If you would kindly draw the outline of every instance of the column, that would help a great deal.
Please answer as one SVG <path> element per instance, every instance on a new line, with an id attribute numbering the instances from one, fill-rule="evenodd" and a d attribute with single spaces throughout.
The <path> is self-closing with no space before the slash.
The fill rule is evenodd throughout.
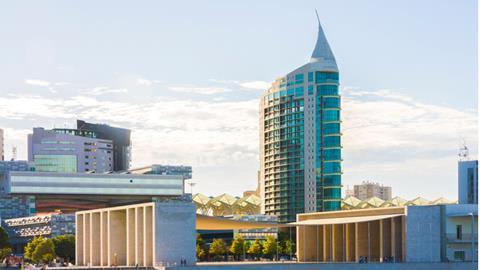
<path id="1" fill-rule="evenodd" d="M 371 221 L 369 222 L 370 226 L 370 234 L 369 232 L 370 238 L 370 254 L 371 260 L 369 257 L 369 262 L 376 262 L 380 261 L 380 237 L 379 239 L 380 231 L 380 225 L 379 220 L 374 220 L 376 221 Z"/>
<path id="2" fill-rule="evenodd" d="M 126 222 L 126 233 L 127 233 L 126 237 L 127 241 L 126 244 L 127 249 L 126 256 L 126 265 L 129 266 L 135 266 L 135 229 L 136 231 L 135 222 L 135 209 L 133 208 L 129 208 L 125 211 L 127 211 Z"/>
<path id="3" fill-rule="evenodd" d="M 90 242 L 91 238 L 90 231 L 90 213 L 86 213 L 83 215 L 84 221 L 84 226 L 83 249 L 83 260 L 85 265 L 89 265 L 91 263 L 90 259 Z"/>
<path id="4" fill-rule="evenodd" d="M 100 224 L 100 214 L 99 212 L 95 212 L 90 214 L 91 238 L 90 240 L 91 244 L 90 254 L 91 260 L 91 265 L 94 266 L 98 266 L 100 265 L 101 255 L 101 238 L 100 233 L 101 235 Z"/>
<path id="5" fill-rule="evenodd" d="M 75 231 L 76 229 L 75 238 L 76 243 L 75 248 L 76 264 L 77 266 L 81 266 L 85 265 L 83 251 L 84 251 L 83 247 L 84 239 L 83 241 L 84 235 L 84 219 L 83 214 L 76 214 L 75 225 Z"/>
<path id="6" fill-rule="evenodd" d="M 143 232 L 144 234 L 143 211 L 143 207 L 137 207 L 136 209 L 135 207 L 136 219 L 136 246 L 135 259 L 136 263 L 140 266 L 146 266 L 144 263 L 144 239 Z"/>
<path id="7" fill-rule="evenodd" d="M 356 235 L 356 228 L 355 223 L 348 223 L 350 224 L 346 224 L 346 261 L 351 262 L 357 261 L 356 260 L 356 255 L 355 253 L 356 243 L 355 239 Z"/>
<path id="8" fill-rule="evenodd" d="M 144 265 L 147 266 L 153 266 L 153 243 L 152 238 L 153 240 L 152 216 L 152 207 L 150 206 L 145 206 L 144 209 Z"/>
<path id="9" fill-rule="evenodd" d="M 108 239 L 109 241 L 108 234 L 108 211 L 102 211 L 100 214 L 100 220 L 101 218 L 100 227 L 100 231 L 101 237 L 100 235 L 101 241 L 100 248 L 101 258 L 100 262 L 101 266 L 109 266 L 108 255 Z"/>
<path id="10" fill-rule="evenodd" d="M 369 255 L 369 245 L 368 240 L 369 242 L 368 233 L 368 222 L 358 222 L 360 223 L 356 223 L 357 227 L 356 233 L 357 237 L 357 241 L 356 239 L 357 245 L 357 261 L 358 261 L 360 257 L 368 257 Z"/>
<path id="11" fill-rule="evenodd" d="M 332 261 L 337 262 L 343 261 L 343 224 L 333 224 L 332 227 Z"/>

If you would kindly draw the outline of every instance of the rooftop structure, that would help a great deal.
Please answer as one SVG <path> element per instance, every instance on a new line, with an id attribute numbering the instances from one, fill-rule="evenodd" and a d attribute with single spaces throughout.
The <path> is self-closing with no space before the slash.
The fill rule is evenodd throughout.
<path id="1" fill-rule="evenodd" d="M 395 197 L 389 200 L 383 200 L 377 197 L 373 197 L 361 200 L 353 196 L 351 196 L 342 200 L 342 204 L 341 209 L 344 210 L 362 209 L 375 208 L 395 207 L 402 206 L 410 206 L 433 205 L 454 204 L 458 203 L 456 201 L 452 201 L 441 197 L 431 201 L 423 198 L 419 197 L 409 200 L 399 197 Z"/>
<path id="2" fill-rule="evenodd" d="M 192 200 L 195 204 L 197 209 L 197 213 L 204 215 L 219 216 L 224 216 L 241 214 L 250 215 L 255 215 L 260 213 L 260 208 L 261 200 L 257 195 L 253 194 L 248 195 L 241 198 L 235 197 L 228 194 L 223 194 L 216 197 L 209 197 L 198 193 L 193 196 Z"/>
<path id="3" fill-rule="evenodd" d="M 130 169 L 129 168 L 128 173 L 135 174 L 144 174 L 167 175 L 181 175 L 186 179 L 191 179 L 192 177 L 192 167 L 190 166 L 176 165 L 167 165 L 153 164 L 148 166 Z"/>
<path id="4" fill-rule="evenodd" d="M 260 173 L 261 184 L 260 191 L 262 201 L 262 213 L 279 216 L 279 222 L 289 222 L 294 221 L 298 213 L 339 210 L 341 202 L 341 165 L 340 98 L 338 90 L 339 82 L 339 71 L 334 57 L 319 21 L 317 41 L 309 62 L 273 82 L 271 87 L 262 95 L 260 102 Z"/>
<path id="5" fill-rule="evenodd" d="M 155 198 L 178 198 L 184 196 L 184 180 L 182 175 L 147 175 L 125 174 L 101 174 L 67 173 L 27 172 L 12 172 L 8 173 L 6 178 L 2 182 L 2 187 L 6 196 L 33 196 L 35 201 L 35 205 L 37 212 L 49 212 L 60 210 L 63 212 L 68 212 L 112 206 L 151 201 Z"/>

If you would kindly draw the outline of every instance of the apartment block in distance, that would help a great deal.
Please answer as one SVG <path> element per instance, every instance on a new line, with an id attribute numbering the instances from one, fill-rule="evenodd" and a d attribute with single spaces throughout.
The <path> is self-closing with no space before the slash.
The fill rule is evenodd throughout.
<path id="1" fill-rule="evenodd" d="M 384 186 L 379 184 L 380 183 L 375 183 L 367 181 L 363 181 L 361 185 L 354 185 L 354 196 L 357 198 L 361 200 L 365 200 L 373 197 L 377 197 L 385 201 L 393 199 L 392 198 L 392 188 L 388 186 Z"/>

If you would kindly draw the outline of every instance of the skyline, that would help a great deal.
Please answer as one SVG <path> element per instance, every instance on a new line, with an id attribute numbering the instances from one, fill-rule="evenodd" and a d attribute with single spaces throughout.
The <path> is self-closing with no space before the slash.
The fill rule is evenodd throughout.
<path id="1" fill-rule="evenodd" d="M 18 159 L 26 159 L 26 134 L 35 126 L 50 128 L 68 123 L 71 128 L 76 118 L 132 129 L 133 167 L 155 163 L 192 165 L 196 191 L 210 195 L 221 184 L 221 193 L 240 194 L 244 189 L 255 189 L 258 166 L 258 98 L 277 75 L 281 75 L 305 62 L 314 46 L 316 35 L 316 19 L 313 8 L 318 8 L 323 27 L 334 50 L 341 73 L 343 119 L 344 171 L 343 180 L 344 188 L 368 179 L 392 186 L 394 195 L 412 198 L 418 195 L 432 199 L 442 196 L 452 199 L 456 198 L 456 155 L 463 136 L 470 148 L 472 157 L 476 156 L 476 61 L 468 58 L 475 53 L 476 38 L 473 8 L 473 18 L 460 12 L 476 5 L 473 1 L 469 6 L 464 3 L 447 6 L 445 1 L 437 4 L 438 10 L 425 17 L 425 21 L 431 20 L 430 28 L 420 23 L 415 30 L 410 25 L 423 19 L 412 17 L 412 22 L 395 25 L 395 14 L 404 20 L 407 5 L 396 3 L 400 11 L 388 10 L 382 15 L 370 13 L 356 25 L 347 25 L 358 17 L 340 18 L 333 15 L 342 5 L 323 2 L 306 4 L 295 9 L 290 25 L 261 16 L 268 5 L 262 3 L 245 24 L 239 24 L 244 18 L 238 15 L 226 20 L 227 7 L 220 2 L 209 6 L 220 18 L 209 18 L 207 8 L 192 4 L 196 12 L 170 6 L 172 14 L 163 18 L 143 8 L 130 29 L 121 19 L 121 14 L 108 14 L 104 17 L 92 17 L 92 24 L 83 29 L 75 28 L 75 22 L 83 16 L 67 18 L 74 11 L 61 3 L 57 13 L 45 9 L 48 19 L 35 25 L 20 24 L 14 33 L 9 28 L 0 26 L 0 33 L 8 38 L 0 54 L 6 61 L 0 64 L 0 71 L 6 75 L 0 90 L 0 127 L 5 128 L 6 158 L 11 157 L 11 144 L 18 145 Z M 135 26 L 153 27 L 159 25 L 160 36 L 173 38 L 171 43 L 151 38 L 153 31 L 135 32 Z M 12 10 L 0 13 L 0 24 L 5 26 L 21 7 L 12 3 Z M 121 30 L 143 42 L 117 43 Z M 167 20 L 181 33 L 190 28 L 189 35 L 172 34 L 164 27 Z M 60 18 L 79 32 L 79 38 L 71 34 L 65 26 L 54 24 Z M 347 15 L 366 8 L 351 2 L 343 14 Z M 399 37 L 390 36 L 380 21 L 399 30 Z M 99 37 L 109 31 L 109 38 L 93 42 L 81 37 Z M 269 7 L 288 15 L 285 4 Z M 398 56 L 381 46 L 396 44 Z M 278 38 L 279 30 L 292 35 L 293 39 Z M 453 15 L 448 24 L 442 20 L 447 10 Z M 417 12 L 426 11 L 429 4 L 419 3 Z M 249 6 L 235 4 L 239 15 Z M 409 35 L 417 41 L 408 43 L 399 39 Z M 181 12 L 186 12 L 181 21 L 172 17 Z M 452 38 L 441 44 L 440 34 Z M 374 29 L 388 37 L 374 37 Z M 108 5 L 101 3 L 96 15 Z M 125 12 L 129 5 L 120 5 L 120 10 Z M 255 37 L 257 42 L 251 42 L 245 37 Z M 221 46 L 214 46 L 217 41 L 225 41 Z M 419 72 L 427 66 L 430 73 Z M 411 58 L 418 61 L 413 69 Z M 225 25 L 214 25 L 217 19 Z M 98 29 L 93 27 L 95 22 L 100 23 Z M 414 190 L 409 187 L 414 184 L 419 188 Z M 247 27 L 257 23 L 259 28 Z M 440 61 L 448 61 L 448 68 Z M 460 26 L 466 31 L 455 31 Z"/>

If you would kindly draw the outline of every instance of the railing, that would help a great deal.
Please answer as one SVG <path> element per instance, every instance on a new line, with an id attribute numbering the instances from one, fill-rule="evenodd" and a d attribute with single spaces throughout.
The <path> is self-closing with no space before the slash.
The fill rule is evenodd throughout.
<path id="1" fill-rule="evenodd" d="M 460 238 L 458 238 L 456 233 L 447 233 L 446 236 L 447 241 L 452 242 L 471 242 L 472 240 L 472 234 L 470 233 L 462 233 Z M 479 234 L 475 233 L 473 235 L 474 242 L 477 243 L 478 241 L 478 235 Z"/>

